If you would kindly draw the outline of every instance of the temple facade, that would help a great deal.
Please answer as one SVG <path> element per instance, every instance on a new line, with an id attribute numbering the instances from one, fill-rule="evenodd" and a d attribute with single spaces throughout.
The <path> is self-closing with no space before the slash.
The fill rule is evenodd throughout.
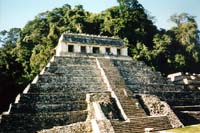
<path id="1" fill-rule="evenodd" d="M 127 56 L 127 48 L 122 40 L 114 38 L 109 37 L 92 35 L 80 34 L 67 33 L 63 33 L 60 38 L 59 41 L 58 45 L 56 49 L 56 56 L 63 56 L 67 54 L 68 53 L 76 53 L 99 54 L 104 55 Z"/>

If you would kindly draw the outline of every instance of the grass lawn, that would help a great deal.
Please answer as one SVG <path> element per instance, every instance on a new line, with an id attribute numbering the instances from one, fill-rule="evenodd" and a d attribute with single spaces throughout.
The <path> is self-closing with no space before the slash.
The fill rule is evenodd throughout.
<path id="1" fill-rule="evenodd" d="M 181 128 L 172 129 L 170 130 L 162 131 L 159 133 L 200 133 L 200 124 L 196 125 L 188 126 Z"/>

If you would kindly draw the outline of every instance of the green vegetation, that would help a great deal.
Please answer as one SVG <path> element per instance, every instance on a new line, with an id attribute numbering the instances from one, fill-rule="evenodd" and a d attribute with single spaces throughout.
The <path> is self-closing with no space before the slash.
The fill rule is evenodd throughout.
<path id="1" fill-rule="evenodd" d="M 170 73 L 179 71 L 188 72 L 199 72 L 200 64 L 200 47 L 199 43 L 198 28 L 194 17 L 186 13 L 172 15 L 171 20 L 177 25 L 169 30 L 159 29 L 153 24 L 153 17 L 149 15 L 142 5 L 136 0 L 118 0 L 119 6 L 112 7 L 98 14 L 91 13 L 84 10 L 82 6 L 78 5 L 73 8 L 70 5 L 66 4 L 60 8 L 56 8 L 51 11 L 44 12 L 37 15 L 34 20 L 29 21 L 22 29 L 17 28 L 13 28 L 8 31 L 0 31 L 0 42 L 3 46 L 0 50 L 0 82 L 1 86 L 0 93 L 0 113 L 8 107 L 8 103 L 13 102 L 14 98 L 36 75 L 43 68 L 54 53 L 54 49 L 61 34 L 66 31 L 76 33 L 84 33 L 119 37 L 129 43 L 129 55 L 135 60 L 141 60 L 148 64 L 156 71 L 161 71 L 163 75 Z"/>
<path id="2" fill-rule="evenodd" d="M 199 133 L 200 131 L 200 125 L 194 125 L 190 126 L 187 126 L 182 128 L 178 128 L 169 130 L 166 130 L 165 133 Z"/>

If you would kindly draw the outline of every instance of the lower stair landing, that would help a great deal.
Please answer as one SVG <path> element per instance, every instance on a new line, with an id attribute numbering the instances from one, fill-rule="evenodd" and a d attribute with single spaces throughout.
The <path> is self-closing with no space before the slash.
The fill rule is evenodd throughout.
<path id="1" fill-rule="evenodd" d="M 33 132 L 34 131 L 51 128 L 55 126 L 61 126 L 77 122 L 84 121 L 86 120 L 88 112 L 86 111 L 71 111 L 69 112 L 50 113 L 39 113 L 35 114 L 21 113 L 17 113 L 8 115 L 4 115 L 1 123 L 1 127 L 2 129 L 6 129 L 5 132 L 18 132 L 20 133 L 23 131 L 29 130 Z M 3 130 L 0 130 L 0 132 L 4 132 Z"/>
<path id="2" fill-rule="evenodd" d="M 160 116 L 158 117 L 144 117 L 132 118 L 131 117 L 129 122 L 124 121 L 112 120 L 111 122 L 113 127 L 115 131 L 115 133 L 128 133 L 132 132 L 137 133 L 145 132 L 145 129 L 151 129 L 153 131 L 158 131 L 172 128 L 172 126 L 168 123 L 170 123 L 167 117 L 165 116 Z"/>

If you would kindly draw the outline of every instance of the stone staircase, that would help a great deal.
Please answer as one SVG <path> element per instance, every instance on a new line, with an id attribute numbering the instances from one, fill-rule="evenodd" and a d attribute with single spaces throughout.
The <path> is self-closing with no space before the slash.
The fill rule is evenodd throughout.
<path id="1" fill-rule="evenodd" d="M 85 122 L 88 116 L 86 97 L 86 94 L 92 92 L 101 92 L 105 91 L 105 86 L 102 80 L 100 73 L 96 67 L 96 62 L 95 58 L 91 58 L 69 57 L 54 57 L 54 61 L 50 62 L 50 66 L 46 67 L 44 73 L 40 74 L 38 78 L 37 82 L 31 84 L 28 93 L 24 94 L 21 94 L 20 99 L 18 103 L 13 103 L 9 115 L 3 115 L 2 120 L 0 126 L 0 132 L 4 133 L 5 132 L 35 132 L 44 129 L 48 129 L 52 128 L 56 126 L 62 126 L 78 122 Z"/>
<path id="2" fill-rule="evenodd" d="M 109 81 L 113 90 L 118 98 L 126 115 L 129 117 L 146 116 L 146 114 L 144 110 L 141 107 L 137 99 L 133 97 L 132 93 L 127 89 L 126 88 L 124 81 L 120 75 L 118 71 L 108 59 L 99 59 L 101 65 L 104 70 Z"/>
<path id="3" fill-rule="evenodd" d="M 153 84 L 158 83 L 162 84 L 166 83 L 166 79 L 162 77 L 160 72 L 153 72 L 147 65 L 142 62 L 138 61 L 126 60 L 120 60 L 114 59 L 116 60 L 112 60 L 113 65 L 117 68 L 125 81 L 127 85 L 136 84 Z"/>
<path id="4" fill-rule="evenodd" d="M 171 124 L 170 126 L 169 121 L 167 117 L 165 116 L 160 116 L 158 117 L 141 117 L 138 119 L 139 118 L 134 118 L 130 119 L 130 122 L 121 121 L 113 120 L 111 122 L 114 128 L 115 132 L 116 133 L 128 133 L 132 132 L 137 133 L 145 132 L 145 129 L 150 129 L 152 132 L 152 130 L 155 131 L 163 130 L 172 128 L 171 127 Z"/>
<path id="5" fill-rule="evenodd" d="M 177 115 L 184 125 L 200 124 L 200 91 L 182 91 L 180 92 L 157 92 L 156 96 L 157 95 L 161 95 L 160 96 L 163 100 L 167 101 L 169 105 L 170 105 Z"/>
<path id="6" fill-rule="evenodd" d="M 112 60 L 115 67 L 117 67 L 125 82 L 127 86 L 133 93 L 144 94 L 150 94 L 158 96 L 161 100 L 166 101 L 171 107 L 184 125 L 188 125 L 200 123 L 200 95 L 200 91 L 197 90 L 195 91 L 183 86 L 184 85 L 177 85 L 167 82 L 167 80 L 163 78 L 159 72 L 152 72 L 150 68 L 143 63 L 142 62 L 126 61 Z"/>
<path id="7" fill-rule="evenodd" d="M 168 119 L 167 116 L 153 117 L 148 116 L 140 103 L 139 99 L 135 96 L 134 97 L 134 92 L 130 91 L 130 90 L 127 86 L 127 81 L 131 83 L 135 83 L 134 82 L 138 83 L 139 78 L 139 75 L 137 78 L 137 82 L 133 79 L 123 77 L 118 69 L 115 65 L 115 61 L 120 62 L 122 61 L 120 60 L 104 59 L 99 59 L 99 61 L 102 67 L 103 68 L 112 88 L 112 89 L 116 95 L 123 109 L 129 120 L 128 121 L 112 120 L 111 122 L 114 129 L 116 133 L 133 132 L 144 132 L 145 127 L 146 128 L 152 128 L 154 132 L 155 131 L 172 128 Z"/>

